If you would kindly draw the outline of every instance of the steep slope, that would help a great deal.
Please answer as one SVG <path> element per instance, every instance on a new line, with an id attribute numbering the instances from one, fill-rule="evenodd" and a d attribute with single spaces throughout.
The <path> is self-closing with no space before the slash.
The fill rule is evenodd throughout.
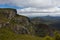
<path id="1" fill-rule="evenodd" d="M 15 33 L 10 29 L 6 27 L 4 28 L 0 28 L 0 40 L 40 40 L 42 38 L 34 36 L 26 34 L 17 34 Z"/>
<path id="2" fill-rule="evenodd" d="M 1 27 L 7 24 L 7 22 L 8 24 L 10 20 L 15 16 L 17 12 L 16 9 L 4 8 L 0 8 L 0 27 Z"/>
<path id="3" fill-rule="evenodd" d="M 10 27 L 12 30 L 13 31 L 17 33 L 24 33 L 22 34 L 27 33 L 29 32 L 27 28 L 25 27 L 27 26 L 31 25 L 30 24 L 29 18 L 24 16 L 18 15 L 16 9 L 5 8 L 1 9 L 3 8 L 0 8 L 0 28 L 3 27 Z"/>
<path id="4" fill-rule="evenodd" d="M 31 28 L 32 29 L 32 25 L 29 18 L 25 16 L 18 15 L 15 9 L 10 9 L 10 8 L 7 8 L 7 9 L 6 8 L 0 9 L 0 40 L 40 40 L 40 38 L 39 37 L 35 37 L 35 36 L 30 35 L 30 34 L 32 34 Z M 29 34 L 29 35 L 28 35 Z"/>
<path id="5" fill-rule="evenodd" d="M 6 39 L 4 40 L 10 40 L 8 39 L 12 40 L 21 40 L 19 39 L 24 40 L 28 39 L 26 40 L 28 40 L 32 39 L 30 40 L 40 40 L 40 38 L 39 37 L 44 37 L 48 35 L 51 35 L 49 36 L 53 35 L 54 30 L 53 32 L 52 28 L 50 28 L 50 25 L 45 24 L 43 19 L 43 22 L 41 18 L 40 20 L 40 18 L 31 20 L 27 17 L 26 16 L 18 15 L 16 9 L 15 9 L 6 8 L 8 9 L 4 8 L 4 9 L 0 9 L 0 39 L 3 40 Z M 40 36 L 38 37 L 36 36 Z M 41 21 L 42 21 L 42 22 L 41 23 Z M 16 38 L 17 39 L 15 39 L 15 38 Z M 26 38 L 27 39 L 25 39 L 25 38 Z M 35 38 L 37 39 L 34 39 Z M 3 38 L 4 38 L 4 39 L 3 39 Z"/>
<path id="6" fill-rule="evenodd" d="M 25 33 L 29 34 L 30 33 L 28 29 L 29 28 L 30 28 L 29 24 L 30 26 L 30 21 L 28 17 L 22 16 L 17 14 L 14 18 L 11 19 L 10 23 L 11 27 L 16 33 L 21 34 L 25 34 Z"/>

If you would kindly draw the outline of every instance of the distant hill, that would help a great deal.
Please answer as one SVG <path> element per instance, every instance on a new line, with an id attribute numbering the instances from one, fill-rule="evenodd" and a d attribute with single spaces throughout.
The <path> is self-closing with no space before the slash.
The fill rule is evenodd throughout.
<path id="1" fill-rule="evenodd" d="M 32 22 L 34 23 L 34 22 L 38 23 L 42 23 L 47 24 L 56 29 L 60 29 L 60 17 L 58 16 L 41 16 L 39 17 L 35 17 L 31 18 Z"/>

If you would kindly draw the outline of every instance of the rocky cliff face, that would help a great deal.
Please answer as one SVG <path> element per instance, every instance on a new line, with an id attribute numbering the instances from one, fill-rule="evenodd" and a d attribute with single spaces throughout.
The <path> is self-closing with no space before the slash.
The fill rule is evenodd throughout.
<path id="1" fill-rule="evenodd" d="M 5 8 L 1 9 L 3 8 L 0 8 L 0 28 L 3 27 L 9 27 L 15 32 L 20 34 L 21 33 L 27 33 L 28 35 L 29 32 L 27 28 L 25 27 L 29 25 L 29 18 L 24 16 L 18 15 L 16 9 Z"/>
<path id="2" fill-rule="evenodd" d="M 0 27 L 4 26 L 8 23 L 9 23 L 10 20 L 15 16 L 17 12 L 16 9 L 4 8 L 0 8 Z"/>
<path id="3" fill-rule="evenodd" d="M 22 34 L 29 34 L 29 31 L 27 27 L 28 26 L 30 25 L 30 21 L 28 17 L 23 16 L 15 14 L 17 15 L 13 18 L 12 19 L 10 22 L 11 26 L 12 24 L 11 28 L 13 28 L 14 31 L 19 34 L 21 33 Z M 13 26 L 14 27 L 12 27 L 12 26 Z"/>
<path id="4" fill-rule="evenodd" d="M 17 12 L 16 9 L 5 8 L 1 9 L 3 8 L 0 8 L 0 16 L 3 16 L 9 19 L 10 19 L 15 16 Z"/>
<path id="5" fill-rule="evenodd" d="M 7 9 L 5 8 L 1 9 L 3 8 L 0 8 L 0 28 L 6 27 L 10 29 L 14 32 L 18 34 L 29 34 L 42 36 L 46 36 L 49 30 L 48 28 L 49 26 L 45 24 L 40 24 L 40 22 L 37 23 L 36 21 L 30 21 L 30 19 L 28 17 L 20 15 L 18 15 L 16 9 L 12 9 L 8 8 Z"/>

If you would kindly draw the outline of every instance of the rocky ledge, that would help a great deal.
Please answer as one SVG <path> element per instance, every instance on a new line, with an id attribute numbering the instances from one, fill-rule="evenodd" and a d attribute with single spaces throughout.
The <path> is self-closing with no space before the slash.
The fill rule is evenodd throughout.
<path id="1" fill-rule="evenodd" d="M 49 34 L 51 32 L 48 27 L 50 27 L 48 25 L 44 24 L 39 24 L 41 23 L 37 24 L 35 23 L 37 22 L 32 23 L 28 17 L 20 15 L 18 15 L 16 9 L 6 8 L 0 8 L 0 28 L 6 27 L 10 29 L 14 32 L 18 34 L 30 34 L 34 35 L 43 36 L 47 35 L 49 29 Z"/>

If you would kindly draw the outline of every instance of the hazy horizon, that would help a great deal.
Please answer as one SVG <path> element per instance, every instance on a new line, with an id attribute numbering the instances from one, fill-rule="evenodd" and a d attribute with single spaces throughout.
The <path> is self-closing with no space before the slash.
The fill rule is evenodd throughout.
<path id="1" fill-rule="evenodd" d="M 20 15 L 31 17 L 35 17 L 44 16 L 60 16 L 60 14 L 58 13 L 17 13 Z"/>

